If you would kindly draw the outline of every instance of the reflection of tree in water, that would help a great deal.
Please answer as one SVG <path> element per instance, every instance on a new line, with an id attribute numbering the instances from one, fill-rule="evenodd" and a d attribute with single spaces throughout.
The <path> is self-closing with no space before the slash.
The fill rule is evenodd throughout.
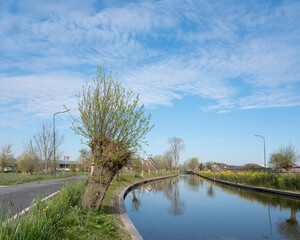
<path id="1" fill-rule="evenodd" d="M 285 198 L 268 194 L 264 194 L 257 192 L 243 189 L 239 189 L 225 185 L 216 183 L 216 185 L 221 187 L 221 189 L 227 193 L 239 195 L 240 199 L 246 200 L 252 203 L 254 202 L 264 206 L 270 206 L 274 208 L 278 207 L 282 210 L 283 209 L 290 209 L 291 213 L 290 218 L 282 221 L 282 222 L 277 223 L 277 229 L 282 238 L 289 239 L 300 239 L 300 227 L 296 218 L 296 214 L 300 209 L 300 201 L 288 198 Z"/>
<path id="2" fill-rule="evenodd" d="M 141 193 L 145 193 L 145 192 L 149 193 L 150 192 L 145 190 L 147 189 L 151 189 L 151 191 L 156 192 L 163 192 L 166 197 L 171 204 L 170 208 L 168 210 L 171 215 L 175 216 L 183 214 L 185 209 L 185 202 L 180 200 L 180 193 L 178 184 L 179 180 L 178 176 L 177 178 L 171 178 L 158 181 L 141 186 Z M 140 205 L 140 199 L 139 201 L 138 199 L 139 203 Z"/>
<path id="3" fill-rule="evenodd" d="M 164 188 L 164 193 L 167 198 L 170 202 L 171 204 L 170 208 L 168 210 L 171 215 L 176 216 L 181 215 L 184 213 L 185 207 L 185 202 L 181 201 L 180 197 L 180 193 L 178 183 L 179 179 L 177 178 L 173 179 L 169 179 L 168 182 L 167 180 Z"/>
<path id="4" fill-rule="evenodd" d="M 211 182 L 210 186 L 207 191 L 207 195 L 211 197 L 214 197 L 214 193 L 212 184 Z"/>
<path id="5" fill-rule="evenodd" d="M 188 186 L 191 190 L 196 192 L 199 191 L 199 187 L 203 185 L 203 181 L 202 180 L 199 176 L 195 175 L 190 175 L 186 176 L 181 176 L 180 179 L 184 179 L 183 180 L 186 186 Z"/>
<path id="6" fill-rule="evenodd" d="M 132 193 L 133 197 L 131 207 L 132 211 L 138 212 L 141 205 L 141 202 L 137 199 L 135 194 L 135 190 L 132 190 Z"/>
<path id="7" fill-rule="evenodd" d="M 281 236 L 282 237 L 289 239 L 300 239 L 300 227 L 296 218 L 297 209 L 291 208 L 291 217 L 288 219 L 277 224 L 277 229 L 279 233 Z"/>

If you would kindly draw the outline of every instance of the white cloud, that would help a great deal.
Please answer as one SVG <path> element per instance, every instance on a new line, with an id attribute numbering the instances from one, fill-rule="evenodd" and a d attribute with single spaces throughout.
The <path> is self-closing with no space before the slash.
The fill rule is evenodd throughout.
<path id="1" fill-rule="evenodd" d="M 231 96 L 235 90 L 223 82 L 221 78 L 214 76 L 206 66 L 206 62 L 201 59 L 189 59 L 188 57 L 184 58 L 179 56 L 151 65 L 145 66 L 129 73 L 121 78 L 123 85 L 141 94 L 142 102 L 147 105 L 171 105 L 173 99 L 180 99 L 186 95 L 199 95 L 204 98 L 213 99 L 220 99 Z"/>
<path id="2" fill-rule="evenodd" d="M 0 12 L 0 60 L 1 70 L 0 82 L 2 91 L 0 96 L 2 124 L 14 124 L 28 114 L 38 118 L 51 115 L 64 104 L 75 108 L 75 95 L 84 81 L 89 79 L 96 66 L 105 62 L 114 70 L 119 71 L 119 76 L 123 85 L 141 94 L 141 101 L 148 106 L 171 105 L 175 99 L 181 99 L 188 95 L 197 95 L 211 103 L 207 106 L 199 104 L 202 110 L 223 113 L 240 109 L 295 106 L 299 106 L 300 58 L 300 35 L 299 16 L 300 4 L 294 1 L 286 2 L 273 6 L 268 3 L 237 3 L 202 1 L 167 1 L 142 1 L 135 3 L 110 4 L 99 10 L 96 6 L 99 1 L 67 1 L 61 2 L 17 1 L 13 7 L 10 3 L 3 3 Z"/>
<path id="3" fill-rule="evenodd" d="M 64 104 L 69 107 L 76 113 L 76 94 L 81 88 L 84 82 L 85 81 L 77 76 L 67 75 L 59 73 L 54 74 L 44 75 L 29 75 L 14 77 L 10 77 L 0 76 L 0 83 L 2 88 L 0 98 L 0 125 L 12 126 L 19 128 L 21 124 L 28 124 L 28 115 L 30 115 L 34 118 L 50 118 L 55 112 L 63 110 L 63 106 Z"/>
<path id="4" fill-rule="evenodd" d="M 207 111 L 218 111 L 218 113 L 226 113 L 234 110 L 251 109 L 257 109 L 277 107 L 287 107 L 300 106 L 300 96 L 298 92 L 288 87 L 287 88 L 273 89 L 266 89 L 265 91 L 255 92 L 248 96 L 238 98 L 234 99 L 228 99 L 222 100 L 213 105 L 202 107 L 202 110 Z"/>

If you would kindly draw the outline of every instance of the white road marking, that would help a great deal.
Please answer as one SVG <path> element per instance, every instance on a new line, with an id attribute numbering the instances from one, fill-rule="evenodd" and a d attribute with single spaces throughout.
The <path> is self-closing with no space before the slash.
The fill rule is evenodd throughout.
<path id="1" fill-rule="evenodd" d="M 24 214 L 30 210 L 30 209 L 36 205 L 36 203 L 33 204 L 25 209 L 19 213 L 16 214 L 11 218 L 7 220 L 8 223 L 14 220 L 20 216 Z M 58 194 L 61 191 L 58 191 L 42 199 L 41 201 L 46 201 L 52 197 Z"/>

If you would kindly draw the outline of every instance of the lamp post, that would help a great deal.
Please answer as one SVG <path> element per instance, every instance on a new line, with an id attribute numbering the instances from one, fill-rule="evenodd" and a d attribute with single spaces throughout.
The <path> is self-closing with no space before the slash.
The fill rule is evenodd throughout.
<path id="1" fill-rule="evenodd" d="M 265 138 L 263 136 L 256 134 L 253 136 L 260 137 L 263 139 L 264 143 L 264 172 L 266 172 L 266 160 L 265 145 Z"/>
<path id="2" fill-rule="evenodd" d="M 71 111 L 69 110 L 64 110 L 66 111 L 57 112 L 54 114 L 53 115 L 53 144 L 54 160 L 54 176 L 56 176 L 56 157 L 55 153 L 56 155 L 55 142 L 55 115 L 62 113 L 65 113 Z"/>

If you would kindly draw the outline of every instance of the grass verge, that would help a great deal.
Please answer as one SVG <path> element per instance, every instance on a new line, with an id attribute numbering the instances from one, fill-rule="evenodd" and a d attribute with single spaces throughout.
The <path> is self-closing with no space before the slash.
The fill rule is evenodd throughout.
<path id="1" fill-rule="evenodd" d="M 230 171 L 215 172 L 205 171 L 200 171 L 199 174 L 203 176 L 211 178 L 215 178 L 221 180 L 237 183 L 249 185 L 269 188 L 292 191 L 296 192 L 300 192 L 300 175 L 284 175 L 272 173 L 254 172 L 242 172 L 234 173 Z"/>
<path id="2" fill-rule="evenodd" d="M 35 173 L 31 175 L 27 173 L 18 173 L 14 172 L 6 173 L 0 172 L 0 186 L 7 185 L 13 185 L 27 183 L 31 182 L 47 180 L 59 178 L 63 178 L 75 176 L 80 175 L 85 175 L 90 173 L 84 172 L 67 172 L 64 176 L 61 172 L 57 172 L 57 176 L 51 175 L 47 175 L 39 173 Z"/>
<path id="3" fill-rule="evenodd" d="M 162 176 L 170 175 L 172 173 L 161 175 L 152 174 L 150 175 L 146 174 L 142 177 L 138 175 L 123 175 L 115 177 L 110 186 L 103 201 L 101 209 L 95 211 L 91 211 L 82 209 L 79 203 L 79 199 L 82 195 L 86 186 L 85 182 L 74 183 L 63 186 L 59 195 L 47 203 L 38 199 L 35 206 L 27 213 L 14 221 L 8 221 L 1 216 L 2 227 L 0 229 L 0 239 L 8 240 L 17 239 L 86 239 L 113 239 L 130 239 L 130 236 L 124 228 L 119 215 L 118 204 L 118 196 L 122 189 L 130 184 L 147 179 Z"/>
<path id="4" fill-rule="evenodd" d="M 70 222 L 68 219 L 68 226 L 64 233 L 64 239 L 108 239 L 112 240 L 121 239 L 132 239 L 128 233 L 125 229 L 123 225 L 122 221 L 119 215 L 119 195 L 122 189 L 131 184 L 137 182 L 152 178 L 174 174 L 175 173 L 163 174 L 165 175 L 157 174 L 145 174 L 143 178 L 139 174 L 131 175 L 124 175 L 116 176 L 111 183 L 109 188 L 107 191 L 101 207 L 98 211 L 89 211 L 83 210 L 78 203 L 77 207 L 80 214 L 75 214 L 71 213 L 67 218 L 70 217 Z M 74 221 L 75 216 L 77 216 L 78 220 Z"/>

